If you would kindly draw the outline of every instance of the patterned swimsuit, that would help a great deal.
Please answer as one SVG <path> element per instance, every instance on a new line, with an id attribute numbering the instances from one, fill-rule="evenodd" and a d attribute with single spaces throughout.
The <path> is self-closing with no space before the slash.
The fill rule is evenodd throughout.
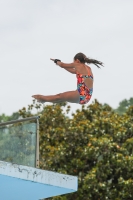
<path id="1" fill-rule="evenodd" d="M 83 75 L 78 73 L 76 74 L 77 80 L 77 89 L 80 95 L 80 102 L 78 103 L 83 104 L 84 104 L 88 103 L 92 95 L 93 89 L 94 88 L 89 89 L 86 85 L 84 81 L 86 78 L 91 78 L 93 81 L 93 76 L 91 74 L 85 75 Z"/>

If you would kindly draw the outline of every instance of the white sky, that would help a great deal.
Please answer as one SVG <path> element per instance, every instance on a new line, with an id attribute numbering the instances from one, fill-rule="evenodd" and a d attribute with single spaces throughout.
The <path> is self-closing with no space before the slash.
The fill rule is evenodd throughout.
<path id="1" fill-rule="evenodd" d="M 119 102 L 124 99 L 128 99 L 133 96 L 133 68 L 132 64 L 133 44 L 133 0 L 127 0 L 80 0 L 25 0 L 21 1 L 15 0 L 1 0 L 0 3 L 0 114 L 4 113 L 9 115 L 27 105 L 32 103 L 31 95 L 35 94 L 50 95 L 76 89 L 76 80 L 75 76 L 60 68 L 50 61 L 50 57 L 54 58 L 58 58 L 67 63 L 72 62 L 75 54 L 81 52 L 92 58 L 97 59 L 104 62 L 106 68 L 99 69 L 92 64 L 92 68 L 95 79 L 93 96 L 91 102 L 96 98 L 102 103 L 107 103 L 114 108 L 118 106 Z M 82 106 L 75 104 L 71 104 L 73 111 Z"/>

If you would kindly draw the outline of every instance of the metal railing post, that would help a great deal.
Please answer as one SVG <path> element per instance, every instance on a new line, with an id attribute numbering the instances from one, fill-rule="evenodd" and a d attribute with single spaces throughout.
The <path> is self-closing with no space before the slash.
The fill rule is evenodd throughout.
<path id="1" fill-rule="evenodd" d="M 39 119 L 41 117 L 37 116 L 32 116 L 34 117 L 30 117 L 16 120 L 9 121 L 0 123 L 0 126 L 2 126 L 16 123 L 21 122 L 28 121 L 36 119 Z"/>
<path id="2" fill-rule="evenodd" d="M 36 137 L 37 135 L 36 142 L 36 168 L 39 168 L 39 119 L 37 119 L 37 133 Z"/>

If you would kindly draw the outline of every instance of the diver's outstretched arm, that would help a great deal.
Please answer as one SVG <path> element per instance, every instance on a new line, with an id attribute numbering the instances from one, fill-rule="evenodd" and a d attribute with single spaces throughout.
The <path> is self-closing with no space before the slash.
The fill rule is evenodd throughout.
<path id="1" fill-rule="evenodd" d="M 65 70 L 73 74 L 76 74 L 76 72 L 75 68 L 64 68 Z"/>
<path id="2" fill-rule="evenodd" d="M 57 61 L 56 64 L 60 66 L 62 68 L 76 68 L 77 64 L 76 66 L 76 63 L 72 62 L 74 63 L 71 63 L 67 64 L 69 63 L 64 63 L 57 59 L 50 59 L 51 60 L 55 62 L 55 60 Z"/>

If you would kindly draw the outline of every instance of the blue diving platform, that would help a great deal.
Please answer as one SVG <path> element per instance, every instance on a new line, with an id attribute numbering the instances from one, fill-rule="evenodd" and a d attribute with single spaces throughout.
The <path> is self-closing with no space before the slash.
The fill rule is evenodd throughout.
<path id="1" fill-rule="evenodd" d="M 50 197 L 57 196 L 70 193 L 75 192 L 77 191 L 78 183 L 77 177 L 58 173 L 39 169 L 15 164 L 8 163 L 6 162 L 0 161 L 0 187 L 1 199 L 4 200 L 28 200 L 30 199 L 35 200 L 39 200 L 44 199 Z"/>

